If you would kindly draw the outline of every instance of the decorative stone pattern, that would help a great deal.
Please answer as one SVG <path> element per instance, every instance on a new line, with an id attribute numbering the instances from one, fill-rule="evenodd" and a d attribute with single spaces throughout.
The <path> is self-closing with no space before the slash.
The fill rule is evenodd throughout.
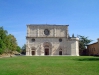
<path id="1" fill-rule="evenodd" d="M 26 48 L 26 54 L 27 56 L 31 56 L 36 55 L 36 56 L 40 55 L 38 56 L 53 55 L 68 55 L 75 56 L 79 56 L 79 49 L 78 44 L 79 38 L 72 38 L 68 37 L 68 26 L 70 25 L 52 25 L 46 24 L 48 25 L 44 24 L 31 24 L 27 25 L 27 32 L 26 41 L 27 39 Z"/>

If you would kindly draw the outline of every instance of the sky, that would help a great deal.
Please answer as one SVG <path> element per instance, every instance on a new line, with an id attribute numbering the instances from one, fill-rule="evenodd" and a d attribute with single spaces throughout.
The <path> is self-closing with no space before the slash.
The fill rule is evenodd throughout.
<path id="1" fill-rule="evenodd" d="M 80 35 L 87 37 L 92 40 L 94 41 L 92 42 L 97 42 L 97 38 L 99 38 L 99 5 L 99 0 L 0 0 L 0 28 L 2 25 L 4 29 L 8 31 L 8 33 L 14 35 L 16 37 L 18 45 L 21 47 L 26 43 L 27 26 L 25 25 L 30 24 L 54 24 L 69 25 L 69 33 L 71 37 L 73 33 L 75 36 Z"/>

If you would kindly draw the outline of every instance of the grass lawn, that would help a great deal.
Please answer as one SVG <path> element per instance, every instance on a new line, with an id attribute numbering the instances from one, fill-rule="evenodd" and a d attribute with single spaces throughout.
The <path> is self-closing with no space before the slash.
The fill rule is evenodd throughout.
<path id="1" fill-rule="evenodd" d="M 83 56 L 34 56 L 28 57 L 24 56 L 20 56 L 18 57 L 0 58 L 0 75 L 99 75 L 99 57 Z"/>

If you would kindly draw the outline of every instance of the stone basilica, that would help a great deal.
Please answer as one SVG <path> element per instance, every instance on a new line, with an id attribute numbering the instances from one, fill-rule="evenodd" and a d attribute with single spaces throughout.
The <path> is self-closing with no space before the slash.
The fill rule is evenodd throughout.
<path id="1" fill-rule="evenodd" d="M 56 55 L 68 55 L 75 56 L 79 56 L 79 38 L 75 37 L 69 37 L 69 34 L 68 29 L 69 25 L 57 25 L 41 24 L 31 24 L 27 25 L 27 32 L 26 41 L 27 39 L 26 48 L 26 56 L 35 56 L 33 55 L 38 56 L 53 55 L 53 56 Z"/>

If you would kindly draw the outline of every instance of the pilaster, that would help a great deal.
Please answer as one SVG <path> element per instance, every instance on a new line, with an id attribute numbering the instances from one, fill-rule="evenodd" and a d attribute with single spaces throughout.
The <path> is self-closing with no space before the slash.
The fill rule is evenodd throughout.
<path id="1" fill-rule="evenodd" d="M 54 37 L 56 37 L 56 25 L 54 28 Z"/>
<path id="2" fill-rule="evenodd" d="M 37 32 L 39 38 L 39 25 L 38 27 L 38 34 Z"/>

